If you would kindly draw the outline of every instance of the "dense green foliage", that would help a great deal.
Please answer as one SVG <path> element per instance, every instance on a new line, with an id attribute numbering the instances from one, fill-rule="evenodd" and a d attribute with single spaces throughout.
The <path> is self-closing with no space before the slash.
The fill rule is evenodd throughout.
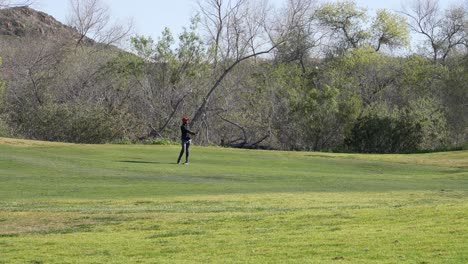
<path id="1" fill-rule="evenodd" d="M 302 18 L 287 27 L 278 19 L 279 30 L 267 34 L 274 42 L 271 49 L 259 56 L 249 43 L 259 42 L 263 35 L 246 37 L 245 32 L 256 32 L 247 21 L 237 24 L 223 23 L 199 30 L 200 21 L 206 27 L 217 19 L 208 15 L 217 13 L 207 9 L 176 37 L 166 28 L 157 41 L 145 36 L 135 36 L 130 41 L 132 53 L 98 45 L 78 46 L 60 37 L 28 41 L 1 37 L 0 55 L 5 59 L 2 70 L 6 85 L 0 92 L 0 135 L 5 135 L 57 141 L 92 143 L 131 141 L 159 138 L 175 141 L 179 138 L 179 122 L 181 115 L 195 118 L 192 129 L 198 131 L 196 143 L 248 147 L 261 147 L 289 150 L 342 150 L 383 153 L 438 149 L 442 147 L 461 146 L 467 142 L 468 113 L 466 103 L 468 99 L 468 60 L 465 33 L 439 30 L 437 34 L 456 34 L 458 42 L 443 46 L 444 55 L 409 50 L 409 34 L 406 18 L 411 19 L 411 13 L 404 17 L 386 10 L 380 10 L 373 14 L 349 1 L 317 5 L 304 5 L 309 1 L 300 1 L 297 6 L 286 6 L 288 13 Z M 466 23 L 466 11 L 463 7 L 453 7 L 453 23 Z M 226 19 L 237 12 L 223 11 Z M 443 20 L 447 27 L 451 21 L 449 16 Z M 200 33 L 210 31 L 208 38 Z M 244 3 L 229 8 L 241 8 Z"/>
<path id="2" fill-rule="evenodd" d="M 346 139 L 346 143 L 349 148 L 357 152 L 378 153 L 391 153 L 417 150 L 422 140 L 421 125 L 416 121 L 408 120 L 404 118 L 396 118 L 372 116 L 367 116 L 357 120 L 351 132 L 350 136 Z"/>
<path id="3" fill-rule="evenodd" d="M 51 143 L 0 138 L 0 259 L 0 263 L 237 263 L 332 263 L 336 262 L 363 263 L 463 263 L 467 262 L 468 216 L 468 151 L 438 153 L 386 155 L 239 150 L 214 147 L 193 147 L 191 165 L 175 165 L 180 146 L 118 145 L 94 145 Z"/>

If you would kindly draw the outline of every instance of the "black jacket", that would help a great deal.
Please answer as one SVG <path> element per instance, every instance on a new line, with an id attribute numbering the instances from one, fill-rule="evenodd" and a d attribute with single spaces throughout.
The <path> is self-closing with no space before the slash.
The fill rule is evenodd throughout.
<path id="1" fill-rule="evenodd" d="M 187 128 L 187 123 L 183 123 L 181 127 L 181 140 L 183 141 L 187 141 L 191 139 L 190 134 L 193 135 L 195 135 L 195 133 L 191 131 Z"/>

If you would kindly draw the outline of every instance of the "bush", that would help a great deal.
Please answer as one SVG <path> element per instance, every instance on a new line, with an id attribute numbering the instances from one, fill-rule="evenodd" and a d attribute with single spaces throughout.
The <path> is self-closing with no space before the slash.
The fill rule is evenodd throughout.
<path id="1" fill-rule="evenodd" d="M 448 144 L 447 136 L 448 134 L 447 123 L 442 106 L 435 99 L 427 97 L 421 97 L 411 101 L 405 106 L 400 109 L 389 110 L 389 107 L 384 104 L 377 105 L 367 108 L 362 117 L 357 120 L 352 129 L 345 140 L 345 147 L 351 151 L 373 153 L 397 153 L 421 151 L 431 151 L 439 149 L 446 149 Z"/>
<path id="2" fill-rule="evenodd" d="M 179 144 L 168 139 L 159 138 L 155 138 L 153 139 L 149 139 L 145 140 L 142 142 L 143 144 L 154 145 L 177 145 Z"/>
<path id="3" fill-rule="evenodd" d="M 448 128 L 445 114 L 443 110 L 445 107 L 440 105 L 437 101 L 431 98 L 420 98 L 409 102 L 409 105 L 399 112 L 401 117 L 407 120 L 415 120 L 412 122 L 417 122 L 421 125 L 423 137 L 420 147 L 421 149 L 432 150 L 445 148 L 449 144 L 448 137 Z"/>
<path id="4" fill-rule="evenodd" d="M 117 139 L 118 140 L 113 140 L 107 143 L 114 144 L 129 145 L 137 143 L 135 141 L 130 139 L 126 137 L 125 138 Z"/>
<path id="5" fill-rule="evenodd" d="M 345 139 L 345 145 L 352 151 L 368 153 L 397 153 L 418 150 L 423 138 L 421 126 L 419 122 L 405 118 L 381 117 L 373 115 L 363 117 L 358 120 L 352 129 L 349 137 Z"/>
<path id="6" fill-rule="evenodd" d="M 12 130 L 6 122 L 0 117 L 0 137 L 9 137 L 13 136 Z"/>
<path id="7" fill-rule="evenodd" d="M 30 138 L 51 141 L 56 141 L 82 143 L 103 143 L 127 137 L 127 129 L 135 127 L 135 122 L 132 116 L 109 112 L 107 109 L 98 105 L 85 105 L 49 104 L 37 107 L 34 112 L 22 112 L 22 114 L 15 117 L 15 124 L 21 133 Z"/>

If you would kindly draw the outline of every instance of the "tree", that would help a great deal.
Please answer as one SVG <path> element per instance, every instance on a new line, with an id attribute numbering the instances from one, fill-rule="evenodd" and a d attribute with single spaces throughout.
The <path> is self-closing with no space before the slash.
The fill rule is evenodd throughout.
<path id="1" fill-rule="evenodd" d="M 208 37 L 207 44 L 211 47 L 210 59 L 210 63 L 212 70 L 209 87 L 197 105 L 195 112 L 192 119 L 192 125 L 198 128 L 203 124 L 206 131 L 209 126 L 207 121 L 210 115 L 210 108 L 219 109 L 219 107 L 208 107 L 213 96 L 222 86 L 225 93 L 234 93 L 233 88 L 238 87 L 236 82 L 233 86 L 222 85 L 225 80 L 241 63 L 254 62 L 262 56 L 268 54 L 285 43 L 291 29 L 296 25 L 301 24 L 296 20 L 303 19 L 301 16 L 291 16 L 289 20 L 285 24 L 277 23 L 281 19 L 277 18 L 274 19 L 268 16 L 270 13 L 264 1 L 254 1 L 238 0 L 234 1 L 211 0 L 198 3 L 202 16 L 202 22 Z M 291 1 L 291 3 L 308 2 L 306 1 Z"/>
<path id="2" fill-rule="evenodd" d="M 341 1 L 343 2 L 330 3 L 326 3 L 318 10 L 318 18 L 320 22 L 331 30 L 331 37 L 340 39 L 338 43 L 343 50 L 346 50 L 350 48 L 356 48 L 362 45 L 363 42 L 370 37 L 370 31 L 364 28 L 368 18 L 366 13 L 366 9 L 360 8 L 357 7 L 355 2 L 351 1 Z"/>
<path id="3" fill-rule="evenodd" d="M 453 52 L 458 46 L 467 46 L 467 35 L 466 28 L 468 27 L 466 7 L 460 4 L 451 7 L 442 12 L 439 7 L 438 0 L 413 0 L 408 7 L 405 7 L 403 13 L 408 17 L 410 29 L 414 32 L 423 36 L 425 43 L 428 48 L 434 63 L 440 59 L 443 63 L 452 51 Z"/>
<path id="4" fill-rule="evenodd" d="M 410 101 L 408 105 L 402 108 L 400 112 L 400 120 L 409 120 L 410 122 L 419 124 L 420 128 L 421 141 L 417 148 L 421 149 L 436 149 L 447 145 L 448 135 L 447 118 L 444 110 L 445 106 L 441 104 L 440 99 L 428 97 L 422 98 L 422 97 Z M 399 140 L 403 142 L 403 139 Z"/>
<path id="5" fill-rule="evenodd" d="M 43 39 L 33 35 L 31 38 L 13 39 L 2 39 L 1 49 L 2 55 L 5 59 L 4 78 L 9 82 L 5 93 L 8 121 L 11 126 L 19 135 L 36 139 L 99 143 L 126 136 L 131 137 L 140 132 L 139 121 L 135 119 L 134 112 L 129 110 L 130 102 L 135 101 L 136 95 L 134 72 L 130 72 L 133 61 L 115 49 L 106 49 L 96 53 L 96 47 L 83 45 L 81 49 L 74 49 L 75 43 L 67 37 L 49 36 Z"/>
<path id="6" fill-rule="evenodd" d="M 227 75 L 240 63 L 244 61 L 270 52 L 280 44 L 272 41 L 268 37 L 270 32 L 267 30 L 266 19 L 267 12 L 265 6 L 258 3 L 260 2 L 240 0 L 234 1 L 210 0 L 199 4 L 202 14 L 204 13 L 203 22 L 209 35 L 209 45 L 213 47 L 212 60 L 214 81 L 196 110 L 192 120 L 193 125 L 201 121 L 206 112 L 209 101 L 213 94 Z"/>
<path id="7" fill-rule="evenodd" d="M 302 150 L 328 150 L 333 149 L 340 145 L 347 132 L 352 126 L 360 111 L 361 105 L 360 99 L 354 94 L 340 87 L 338 82 L 331 81 L 329 73 L 336 66 L 323 64 L 318 67 L 308 67 L 304 73 L 299 65 L 289 64 L 279 64 L 274 66 L 268 80 L 267 87 L 272 87 L 274 93 L 268 97 L 272 105 L 271 110 L 273 118 L 271 120 L 273 133 L 271 142 L 283 149 Z"/>
<path id="8" fill-rule="evenodd" d="M 0 112 L 1 112 L 3 104 L 3 97 L 4 87 L 5 85 L 2 79 L 0 79 Z M 0 67 L 2 64 L 2 59 L 0 56 Z"/>
<path id="9" fill-rule="evenodd" d="M 80 35 L 80 37 L 77 41 L 76 46 L 80 45 L 86 37 L 88 37 L 100 43 L 111 44 L 116 44 L 128 36 L 132 29 L 132 24 L 130 21 L 127 25 L 123 25 L 116 23 L 112 23 L 110 19 L 110 9 L 100 0 L 69 0 L 70 10 L 68 18 L 68 25 L 76 29 Z"/>
<path id="10" fill-rule="evenodd" d="M 406 20 L 404 17 L 397 14 L 393 14 L 388 11 L 384 9 L 382 10 L 378 10 L 375 18 L 371 26 L 373 39 L 371 44 L 377 52 L 384 45 L 390 48 L 400 47 L 404 47 L 409 45 L 409 33 L 406 24 Z"/>
<path id="11" fill-rule="evenodd" d="M 394 99 L 393 90 L 400 75 L 401 71 L 396 59 L 382 53 L 379 53 L 369 46 L 351 50 L 347 52 L 341 57 L 336 58 L 328 63 L 329 70 L 325 72 L 326 78 L 326 83 L 343 91 L 347 91 L 358 96 L 362 100 L 363 110 L 367 107 L 384 100 L 394 103 L 389 99 Z"/>
<path id="12" fill-rule="evenodd" d="M 57 75 L 56 68 L 59 62 L 64 57 L 63 43 L 61 39 L 52 38 L 46 39 L 28 38 L 19 41 L 15 39 L 8 41 L 2 42 L 2 51 L 5 65 L 6 77 L 8 84 L 7 96 L 12 102 L 17 102 L 19 107 L 34 107 L 44 104 L 48 99 L 47 90 L 51 89 L 51 82 Z"/>
<path id="13" fill-rule="evenodd" d="M 286 7 L 281 15 L 282 19 L 276 22 L 282 25 L 279 29 L 287 31 L 283 33 L 285 41 L 282 45 L 278 46 L 275 56 L 277 61 L 282 62 L 289 62 L 298 61 L 305 72 L 305 63 L 310 57 L 312 49 L 318 46 L 324 35 L 320 33 L 318 29 L 319 25 L 317 24 L 315 19 L 317 6 L 316 1 L 312 0 L 289 0 Z"/>
<path id="14" fill-rule="evenodd" d="M 376 16 L 370 24 L 370 28 L 368 28 L 369 20 L 366 9 L 358 7 L 354 1 L 342 1 L 344 2 L 328 3 L 324 4 L 319 10 L 317 15 L 320 23 L 331 31 L 330 35 L 332 44 L 338 46 L 335 50 L 340 56 L 345 51 L 351 48 L 357 48 L 365 46 L 372 46 L 377 52 L 384 46 L 391 48 L 403 47 L 409 44 L 409 36 L 404 17 L 390 12 L 384 9 L 378 10 Z"/>
<path id="15" fill-rule="evenodd" d="M 132 38 L 132 43 L 135 51 L 145 62 L 146 77 L 148 81 L 146 84 L 141 83 L 142 88 L 146 93 L 144 104 L 149 108 L 148 125 L 151 129 L 150 136 L 161 136 L 165 130 L 173 121 L 176 115 L 183 107 L 191 95 L 193 97 L 198 88 L 197 82 L 204 74 L 206 67 L 206 54 L 204 45 L 200 37 L 196 32 L 199 21 L 198 17 L 192 18 L 192 24 L 188 29 L 184 28 L 182 33 L 179 36 L 178 46 L 174 48 L 174 39 L 168 27 L 162 33 L 162 35 L 156 44 L 151 38 L 140 36 Z"/>
<path id="16" fill-rule="evenodd" d="M 467 142 L 468 142 L 468 103 L 468 62 L 466 53 L 463 55 L 448 59 L 446 63 L 449 70 L 442 77 L 442 84 L 439 86 L 438 93 L 445 110 L 450 135 L 449 137 L 450 141 L 449 142 L 455 146 L 460 146 Z"/>
<path id="17" fill-rule="evenodd" d="M 407 105 L 412 100 L 416 100 L 417 98 L 432 97 L 439 98 L 444 89 L 440 89 L 443 85 L 443 80 L 447 74 L 448 69 L 441 65 L 433 64 L 431 59 L 420 55 L 415 54 L 406 58 L 402 62 L 402 70 L 401 68 L 397 84 L 400 101 L 400 106 Z"/>
<path id="18" fill-rule="evenodd" d="M 5 84 L 3 80 L 1 78 L 0 80 L 0 137 L 10 136 L 10 129 L 3 117 L 4 117 L 5 109 L 4 110 L 5 99 L 4 95 L 5 89 Z M 0 56 L 0 67 L 2 64 L 2 60 Z"/>
<path id="19" fill-rule="evenodd" d="M 4 101 L 5 84 L 3 80 L 1 78 L 0 81 L 0 114 L 3 113 Z M 0 56 L 0 67 L 2 64 L 2 59 Z"/>

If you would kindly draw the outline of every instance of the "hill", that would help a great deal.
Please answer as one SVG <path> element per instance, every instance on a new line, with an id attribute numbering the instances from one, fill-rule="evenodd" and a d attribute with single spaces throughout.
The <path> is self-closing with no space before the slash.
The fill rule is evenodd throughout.
<path id="1" fill-rule="evenodd" d="M 16 7 L 0 9 L 0 35 L 10 36 L 22 38 L 27 37 L 37 37 L 41 38 L 53 36 L 58 36 L 78 40 L 81 36 L 75 29 L 65 25 L 56 20 L 55 18 L 43 12 L 38 11 L 26 6 Z M 90 38 L 85 38 L 84 41 L 88 43 L 94 42 Z"/>
<path id="2" fill-rule="evenodd" d="M 244 150 L 194 146 L 192 164 L 185 166 L 174 163 L 178 150 L 177 146 L 107 145 L 81 145 L 0 138 L 0 263 L 222 263 L 231 262 L 254 263 L 336 263 L 466 263 L 468 239 L 468 151 L 407 155 L 362 155 Z"/>

